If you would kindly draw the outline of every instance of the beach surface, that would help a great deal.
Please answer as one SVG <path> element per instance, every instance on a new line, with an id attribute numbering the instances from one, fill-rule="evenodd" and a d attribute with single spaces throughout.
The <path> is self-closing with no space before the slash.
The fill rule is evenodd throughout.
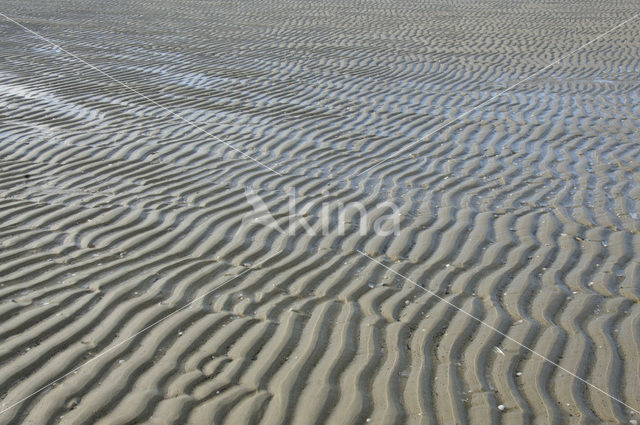
<path id="1" fill-rule="evenodd" d="M 0 424 L 633 424 L 640 420 L 640 63 L 640 16 L 637 2 L 441 1 L 177 1 L 1 0 L 0 9 L 0 279 Z M 383 216 L 397 224 L 393 233 L 376 231 L 372 223 Z"/>

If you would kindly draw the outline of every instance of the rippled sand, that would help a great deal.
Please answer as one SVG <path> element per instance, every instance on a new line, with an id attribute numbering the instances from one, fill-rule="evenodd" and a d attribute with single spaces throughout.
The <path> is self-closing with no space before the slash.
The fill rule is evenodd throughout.
<path id="1" fill-rule="evenodd" d="M 455 118 L 639 12 L 635 1 L 562 3 L 558 2 L 268 1 L 164 1 L 124 2 L 3 0 L 0 11 L 61 46 L 56 47 L 0 17 L 0 409 L 1 424 L 365 424 L 570 424 L 635 423 L 640 409 L 640 18 L 619 28 L 463 117 Z M 398 206 L 400 231 L 386 237 L 362 230 L 355 215 L 342 233 L 335 226 L 341 206 L 359 202 L 370 212 L 386 200 Z M 279 227 L 287 228 L 292 192 L 298 201 L 295 212 L 318 231 L 326 204 L 332 226 L 328 232 L 284 232 L 245 217 L 253 211 L 246 188 L 261 199 Z M 94 71 L 62 50 L 74 53 L 115 79 Z"/>

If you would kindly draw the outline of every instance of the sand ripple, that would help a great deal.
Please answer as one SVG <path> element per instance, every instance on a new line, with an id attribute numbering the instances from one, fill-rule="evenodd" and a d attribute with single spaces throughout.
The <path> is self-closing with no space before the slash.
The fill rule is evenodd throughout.
<path id="1" fill-rule="evenodd" d="M 419 143 L 430 131 L 635 13 L 632 3 L 589 2 L 571 7 L 556 3 L 276 2 L 215 2 L 9 2 L 0 10 L 284 175 L 276 175 L 6 21 L 1 21 L 0 98 L 0 405 L 3 409 L 90 360 L 95 360 L 0 416 L 0 423 L 345 424 L 626 423 L 640 416 L 357 253 L 361 250 L 631 406 L 640 409 L 640 303 L 640 124 L 638 68 L 640 37 L 638 22 L 623 28 Z M 393 236 L 360 235 L 354 221 L 347 233 L 285 234 L 242 218 L 253 209 L 244 194 L 249 187 L 263 198 L 278 223 L 286 227 L 289 194 L 294 188 L 316 229 L 326 201 L 334 218 L 340 205 L 358 201 L 371 210 L 387 199 L 400 207 L 401 231 Z M 206 293 L 203 298 L 132 339 L 124 340 Z M 413 142 L 405 155 L 389 157 Z M 391 159 L 368 171 L 373 162 Z"/>

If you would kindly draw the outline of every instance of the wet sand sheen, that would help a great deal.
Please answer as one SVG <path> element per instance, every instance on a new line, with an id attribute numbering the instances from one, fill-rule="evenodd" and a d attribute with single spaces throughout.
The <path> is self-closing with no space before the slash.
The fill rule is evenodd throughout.
<path id="1" fill-rule="evenodd" d="M 639 415 L 360 254 L 360 250 L 634 408 L 640 408 L 640 304 L 640 164 L 638 91 L 639 25 L 630 23 L 419 143 L 414 143 L 447 119 L 455 117 L 633 15 L 635 4 L 586 2 L 578 7 L 528 2 L 379 2 L 165 2 L 96 4 L 77 0 L 62 3 L 4 1 L 1 11 L 283 175 L 279 176 L 91 69 L 6 20 L 1 21 L 0 106 L 0 411 L 65 374 L 72 373 L 0 415 L 0 423 L 306 424 L 332 423 L 427 424 L 630 423 Z M 335 220 L 340 207 L 356 201 L 372 212 L 385 200 L 399 206 L 400 231 L 393 235 L 361 234 L 355 218 L 344 231 L 321 232 L 324 202 Z M 245 217 L 253 211 L 244 189 L 258 193 L 279 226 L 286 229 L 292 191 L 317 234 L 285 234 Z M 413 142 L 411 151 L 367 170 Z"/>

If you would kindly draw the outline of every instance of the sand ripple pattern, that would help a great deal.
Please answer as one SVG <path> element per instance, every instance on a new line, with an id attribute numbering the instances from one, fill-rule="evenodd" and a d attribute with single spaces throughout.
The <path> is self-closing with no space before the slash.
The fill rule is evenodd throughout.
<path id="1" fill-rule="evenodd" d="M 374 169 L 358 174 L 454 117 L 637 12 L 637 3 L 588 1 L 569 7 L 556 2 L 267 1 L 51 2 L 5 0 L 0 10 L 284 175 L 277 176 L 6 21 L 0 22 L 0 406 L 5 408 L 90 359 L 96 360 L 0 416 L 0 423 L 75 424 L 499 424 L 628 423 L 638 415 L 358 254 L 361 250 L 635 408 L 640 408 L 640 79 L 640 27 L 637 22 L 618 31 Z M 247 187 L 260 194 L 281 226 L 287 226 L 289 193 L 295 190 L 307 220 L 317 229 L 325 202 L 335 223 L 340 205 L 358 201 L 371 210 L 390 200 L 400 207 L 401 231 L 392 236 L 361 235 L 356 217 L 345 232 L 309 235 L 300 228 L 288 235 L 242 218 L 253 209 L 244 194 Z M 123 344 L 118 343 L 207 292 L 204 298 Z"/>

